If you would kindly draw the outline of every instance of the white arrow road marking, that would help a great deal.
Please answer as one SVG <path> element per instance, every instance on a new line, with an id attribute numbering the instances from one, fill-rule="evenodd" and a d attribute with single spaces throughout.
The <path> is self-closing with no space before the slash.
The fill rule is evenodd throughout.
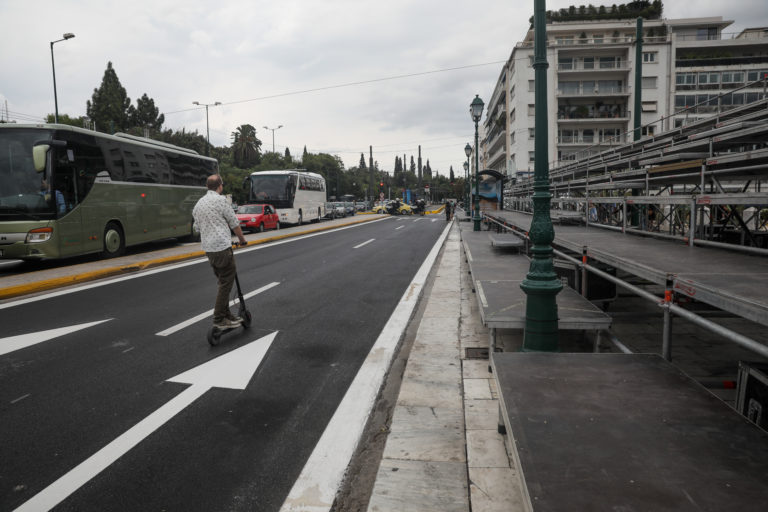
<path id="1" fill-rule="evenodd" d="M 438 220 L 440 219 L 433 218 L 433 219 L 430 220 L 433 222 L 433 223 L 437 221 Z"/>
<path id="2" fill-rule="evenodd" d="M 268 335 L 190 370 L 168 380 L 172 382 L 192 384 L 191 386 L 86 460 L 19 507 L 15 512 L 36 512 L 50 510 L 110 465 L 184 409 L 211 388 L 216 387 L 244 390 L 276 337 L 277 332 Z"/>
<path id="3" fill-rule="evenodd" d="M 168 336 L 186 327 L 213 315 L 213 309 L 211 309 L 165 330 L 156 333 L 157 336 Z M 277 282 L 273 282 L 271 283 L 244 295 L 244 299 L 247 299 L 272 288 L 281 283 Z M 239 302 L 239 299 L 233 299 L 228 305 L 233 306 Z"/>
<path id="4" fill-rule="evenodd" d="M 405 227 L 406 226 L 402 225 L 400 226 L 399 226 L 395 229 L 397 230 L 401 229 Z"/>
<path id="5" fill-rule="evenodd" d="M 375 239 L 371 239 L 358 245 L 353 247 L 353 249 L 356 249 L 364 246 L 374 241 L 375 241 Z"/>
<path id="6" fill-rule="evenodd" d="M 58 337 L 102 323 L 111 320 L 109 319 L 63 327 L 44 331 L 14 336 L 0 339 L 0 356 L 8 353 Z"/>

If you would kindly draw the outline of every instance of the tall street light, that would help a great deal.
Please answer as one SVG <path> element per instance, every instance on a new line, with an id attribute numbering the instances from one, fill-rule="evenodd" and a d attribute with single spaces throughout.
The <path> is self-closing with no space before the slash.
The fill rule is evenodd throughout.
<path id="1" fill-rule="evenodd" d="M 62 39 L 50 42 L 51 55 L 52 63 L 53 77 L 54 95 L 55 105 L 54 122 L 58 124 L 58 105 L 57 100 L 56 79 L 55 70 L 54 55 L 53 46 L 55 43 L 70 39 L 75 37 L 75 35 L 71 33 L 64 33 Z"/>
<path id="2" fill-rule="evenodd" d="M 200 106 L 205 106 L 206 114 L 206 123 L 207 139 L 206 154 L 210 157 L 210 142 L 209 129 L 209 125 L 208 106 L 217 106 L 221 105 L 221 102 L 216 102 L 212 104 L 207 104 L 201 103 L 195 100 L 192 104 Z"/>
<path id="3" fill-rule="evenodd" d="M 465 176 L 465 213 L 467 210 L 467 208 L 471 208 L 470 197 L 470 193 L 471 187 L 469 181 L 470 157 L 472 150 L 472 148 L 468 142 L 464 149 L 467 160 L 464 164 Z"/>
<path id="4" fill-rule="evenodd" d="M 531 252 L 532 256 L 528 273 L 520 286 L 526 295 L 526 313 L 522 351 L 534 351 L 553 352 L 558 350 L 558 315 L 556 297 L 563 286 L 554 270 L 552 245 L 555 235 L 550 215 L 551 194 L 549 184 L 547 108 L 547 77 L 545 0 L 534 0 L 534 61 L 533 65 L 535 72 L 535 139 L 533 200 L 534 204 L 534 211 L 529 233 L 532 244 Z"/>
<path id="5" fill-rule="evenodd" d="M 478 129 L 478 124 L 481 118 L 484 106 L 484 103 L 477 94 L 470 105 L 470 113 L 475 125 L 475 195 L 474 202 L 473 231 L 480 231 L 480 221 L 481 223 L 479 200 L 480 202 L 479 185 L 479 152 Z"/>
<path id="6" fill-rule="evenodd" d="M 274 132 L 279 129 L 283 127 L 283 125 L 278 125 L 278 127 L 276 128 L 270 128 L 266 126 L 263 126 L 264 129 L 270 130 L 272 131 L 273 147 L 273 154 L 275 151 L 275 137 Z"/>

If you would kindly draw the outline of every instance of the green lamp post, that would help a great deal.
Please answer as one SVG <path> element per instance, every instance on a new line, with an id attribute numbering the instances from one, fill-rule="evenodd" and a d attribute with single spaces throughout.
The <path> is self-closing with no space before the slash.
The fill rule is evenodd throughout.
<path id="1" fill-rule="evenodd" d="M 550 215 L 551 196 L 549 187 L 546 71 L 548 67 L 546 49 L 545 0 L 534 0 L 534 39 L 535 101 L 535 119 L 534 192 L 533 196 L 534 212 L 529 233 L 532 257 L 528 274 L 520 286 L 527 296 L 524 338 L 522 351 L 531 351 L 553 352 L 558 350 L 558 318 L 556 296 L 563 287 L 554 270 L 552 243 L 554 239 L 554 230 Z"/>
<path id="2" fill-rule="evenodd" d="M 479 187 L 479 152 L 478 129 L 478 124 L 481 118 L 484 106 L 484 102 L 476 95 L 475 99 L 473 99 L 470 105 L 470 113 L 475 125 L 475 193 L 474 200 L 473 231 L 480 231 L 480 223 L 481 221 L 479 200 L 480 202 Z"/>
<path id="3" fill-rule="evenodd" d="M 464 164 L 465 176 L 465 212 L 469 210 L 466 209 L 471 208 L 470 193 L 471 187 L 469 183 L 470 156 L 472 152 L 472 148 L 468 142 L 464 149 L 467 160 Z"/>

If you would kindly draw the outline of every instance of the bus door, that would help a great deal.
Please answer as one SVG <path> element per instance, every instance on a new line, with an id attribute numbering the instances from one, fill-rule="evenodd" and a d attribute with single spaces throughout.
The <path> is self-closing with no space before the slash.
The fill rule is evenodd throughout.
<path id="1" fill-rule="evenodd" d="M 60 147 L 55 149 L 50 189 L 51 197 L 56 209 L 58 221 L 57 226 L 59 245 L 62 256 L 81 251 L 83 247 L 83 233 L 81 209 L 75 208 L 79 203 L 80 199 L 77 181 L 77 172 L 74 160 L 74 151 L 69 147 Z"/>

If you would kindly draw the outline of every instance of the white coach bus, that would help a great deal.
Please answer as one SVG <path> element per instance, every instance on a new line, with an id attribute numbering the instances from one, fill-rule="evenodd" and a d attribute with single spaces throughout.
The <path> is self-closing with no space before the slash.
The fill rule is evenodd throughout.
<path id="1" fill-rule="evenodd" d="M 326 191 L 325 178 L 319 174 L 308 172 L 302 169 L 292 169 L 290 170 L 274 170 L 255 172 L 248 177 L 246 184 L 249 188 L 249 203 L 256 204 L 268 204 L 273 206 L 279 216 L 280 224 L 301 224 L 307 222 L 316 222 L 325 215 Z"/>

